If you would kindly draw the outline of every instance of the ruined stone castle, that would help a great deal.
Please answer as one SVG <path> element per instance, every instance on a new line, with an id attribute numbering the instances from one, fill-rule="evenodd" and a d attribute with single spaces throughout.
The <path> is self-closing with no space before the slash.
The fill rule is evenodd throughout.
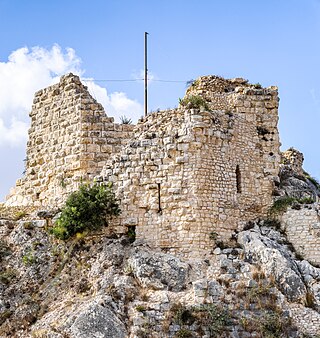
<path id="1" fill-rule="evenodd" d="M 94 178 L 100 181 L 113 181 L 116 196 L 120 199 L 122 215 L 114 226 L 118 232 L 125 232 L 127 227 L 134 226 L 138 237 L 153 245 L 175 252 L 205 252 L 212 247 L 212 234 L 224 240 L 248 220 L 264 216 L 272 203 L 272 194 L 275 178 L 278 174 L 280 157 L 279 153 L 278 114 L 278 92 L 276 87 L 263 88 L 259 85 L 252 85 L 240 78 L 229 80 L 214 76 L 201 77 L 192 84 L 179 108 L 152 113 L 140 120 L 137 125 L 117 124 L 112 117 L 107 116 L 103 108 L 89 93 L 76 75 L 69 74 L 62 77 L 59 83 L 37 92 L 32 106 L 25 176 L 18 180 L 7 199 L 6 205 L 34 205 L 40 207 L 59 207 L 70 192 L 75 190 L 80 183 Z M 201 97 L 205 102 L 205 107 L 192 105 L 191 97 Z"/>

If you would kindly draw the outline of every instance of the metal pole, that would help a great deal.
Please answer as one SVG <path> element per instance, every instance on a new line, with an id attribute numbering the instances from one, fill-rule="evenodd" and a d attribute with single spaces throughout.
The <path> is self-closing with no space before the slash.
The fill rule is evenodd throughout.
<path id="1" fill-rule="evenodd" d="M 144 80 L 145 86 L 145 99 L 144 97 L 145 105 L 145 117 L 147 116 L 148 102 L 148 76 L 147 59 L 147 37 L 148 33 L 146 31 L 145 34 L 145 68 Z"/>

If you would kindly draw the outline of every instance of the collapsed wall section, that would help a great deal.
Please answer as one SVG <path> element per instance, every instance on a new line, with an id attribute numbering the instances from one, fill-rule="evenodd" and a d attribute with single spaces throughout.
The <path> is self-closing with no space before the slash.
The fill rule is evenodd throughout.
<path id="1" fill-rule="evenodd" d="M 90 95 L 86 87 L 80 81 L 79 77 L 72 74 L 62 76 L 59 83 L 39 91 L 35 95 L 31 113 L 30 111 L 31 124 L 27 146 L 26 168 L 24 177 L 19 179 L 7 198 L 6 205 L 15 205 L 59 206 L 70 192 L 75 190 L 80 183 L 97 175 L 101 170 L 106 160 L 113 154 L 117 153 L 131 136 L 133 126 L 115 124 L 113 118 L 107 117 L 102 106 Z"/>

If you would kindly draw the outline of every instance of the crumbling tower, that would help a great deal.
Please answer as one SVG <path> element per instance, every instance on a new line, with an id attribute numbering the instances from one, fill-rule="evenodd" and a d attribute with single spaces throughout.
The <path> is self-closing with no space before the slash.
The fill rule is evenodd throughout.
<path id="1" fill-rule="evenodd" d="M 6 205 L 23 205 L 56 206 L 61 204 L 69 193 L 75 190 L 80 183 L 92 178 L 100 172 L 106 160 L 121 149 L 126 140 L 131 134 L 132 126 L 122 126 L 115 124 L 113 117 L 107 117 L 103 108 L 89 93 L 86 86 L 81 83 L 79 77 L 72 74 L 62 76 L 59 83 L 39 91 L 35 95 L 31 112 L 30 111 L 31 124 L 27 146 L 26 168 L 24 177 L 18 180 L 15 187 L 7 198 Z"/>

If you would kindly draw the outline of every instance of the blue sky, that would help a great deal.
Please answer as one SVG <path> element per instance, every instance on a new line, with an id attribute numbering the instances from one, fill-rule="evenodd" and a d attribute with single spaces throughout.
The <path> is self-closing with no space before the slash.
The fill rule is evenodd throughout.
<path id="1" fill-rule="evenodd" d="M 91 84 L 90 90 L 104 104 L 109 115 L 125 114 L 135 119 L 141 115 L 143 102 L 143 83 L 138 81 L 124 82 L 93 82 L 88 80 L 132 79 L 139 78 L 143 65 L 144 31 L 149 32 L 149 67 L 152 78 L 156 80 L 175 80 L 183 82 L 169 82 L 151 81 L 149 88 L 149 108 L 153 110 L 177 106 L 178 98 L 184 95 L 186 81 L 202 75 L 216 74 L 227 78 L 240 77 L 248 79 L 252 83 L 260 83 L 264 86 L 275 85 L 279 86 L 280 104 L 279 113 L 280 117 L 279 126 L 283 150 L 293 145 L 305 154 L 305 168 L 313 176 L 320 178 L 320 149 L 317 144 L 318 128 L 320 120 L 320 69 L 320 0 L 270 0 L 266 1 L 246 0 L 147 0 L 56 0 L 52 1 L 36 0 L 0 0 L 0 159 L 0 201 L 21 175 L 25 156 L 26 131 L 29 123 L 28 112 L 31 108 L 32 92 L 56 81 L 65 72 L 74 71 Z"/>

